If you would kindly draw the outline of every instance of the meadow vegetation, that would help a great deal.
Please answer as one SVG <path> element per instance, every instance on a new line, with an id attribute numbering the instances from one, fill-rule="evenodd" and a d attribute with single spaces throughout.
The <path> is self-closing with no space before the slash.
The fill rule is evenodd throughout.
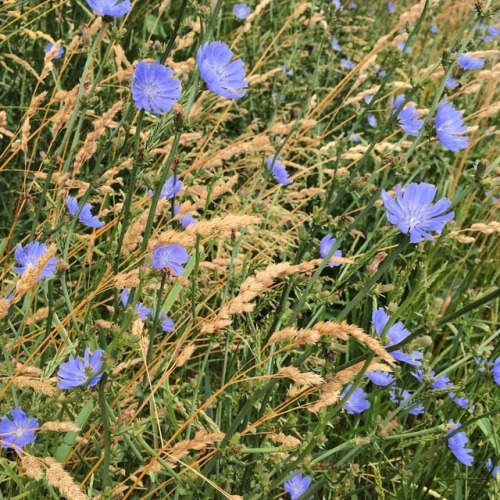
<path id="1" fill-rule="evenodd" d="M 5 0 L 0 3 L 0 498 L 13 499 L 337 499 L 483 499 L 500 497 L 499 355 L 500 271 L 498 80 L 500 75 L 498 6 L 488 0 L 357 0 L 249 0 L 246 4 L 219 0 L 39 0 Z"/>

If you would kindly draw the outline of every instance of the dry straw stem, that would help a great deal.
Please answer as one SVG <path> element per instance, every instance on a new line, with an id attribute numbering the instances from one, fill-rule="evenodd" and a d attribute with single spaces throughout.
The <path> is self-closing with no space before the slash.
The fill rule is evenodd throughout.
<path id="1" fill-rule="evenodd" d="M 31 325 L 36 323 L 48 317 L 49 309 L 48 307 L 43 307 L 39 309 L 33 315 L 26 320 L 26 325 Z"/>
<path id="2" fill-rule="evenodd" d="M 298 330 L 292 327 L 285 328 L 274 333 L 269 340 L 267 346 L 280 342 L 288 340 L 298 343 L 314 344 L 322 337 L 329 336 L 333 336 L 345 342 L 348 342 L 349 337 L 353 337 L 368 348 L 391 366 L 395 365 L 394 359 L 381 344 L 378 340 L 365 333 L 359 326 L 344 321 L 340 323 L 332 322 L 319 322 L 310 329 L 306 330 Z"/>
<path id="3" fill-rule="evenodd" d="M 73 110 L 76 104 L 76 97 L 78 93 L 79 87 L 78 85 L 68 91 L 62 90 L 57 92 L 50 104 L 54 104 L 59 102 L 63 103 L 62 107 L 49 120 L 54 123 L 53 135 L 57 136 L 58 132 L 69 123 Z"/>
<path id="4" fill-rule="evenodd" d="M 3 56 L 12 60 L 21 66 L 27 71 L 31 74 L 40 82 L 40 77 L 36 71 L 24 60 L 14 54 L 7 53 Z"/>
<path id="5" fill-rule="evenodd" d="M 287 327 L 274 333 L 270 338 L 268 342 L 266 347 L 273 344 L 287 340 L 291 340 L 299 345 L 307 344 L 312 345 L 316 344 L 320 339 L 321 335 L 317 330 L 313 329 L 296 329 L 292 327 Z"/>
<path id="6" fill-rule="evenodd" d="M 0 300 L 0 319 L 5 318 L 8 314 L 9 309 L 10 305 L 10 301 L 7 299 L 3 298 L 1 299 Z"/>
<path id="7" fill-rule="evenodd" d="M 125 53 L 123 49 L 119 44 L 115 43 L 113 47 L 114 52 L 115 56 L 115 64 L 117 69 L 116 76 L 120 84 L 126 78 L 133 72 L 133 68 L 131 64 L 126 57 Z"/>
<path id="8" fill-rule="evenodd" d="M 345 321 L 340 323 L 330 322 L 321 322 L 314 326 L 321 334 L 323 336 L 328 336 L 330 335 L 340 339 L 346 341 L 349 336 L 353 337 L 359 342 L 367 347 L 374 353 L 390 365 L 395 366 L 394 358 L 388 353 L 378 340 L 365 333 L 362 328 L 354 324 L 349 324 Z"/>
<path id="9" fill-rule="evenodd" d="M 310 372 L 302 373 L 299 369 L 295 367 L 290 366 L 288 367 L 283 367 L 271 378 L 288 378 L 292 380 L 296 384 L 302 387 L 312 387 L 324 383 L 324 379 L 320 375 Z"/>
<path id="10" fill-rule="evenodd" d="M 24 365 L 18 362 L 16 362 L 16 375 L 23 374 L 38 377 L 42 375 L 42 371 L 40 368 L 32 366 Z"/>
<path id="11" fill-rule="evenodd" d="M 134 268 L 133 270 L 120 273 L 116 275 L 113 279 L 113 286 L 119 289 L 132 288 L 138 287 L 140 283 L 139 274 L 139 270 Z"/>
<path id="12" fill-rule="evenodd" d="M 23 452 L 21 456 L 21 461 L 22 467 L 21 474 L 25 476 L 37 480 L 41 480 L 44 476 L 50 485 L 58 489 L 61 495 L 69 500 L 87 500 L 87 495 L 84 494 L 68 472 L 57 461 L 50 457 L 44 458 L 38 458 Z"/>
<path id="13" fill-rule="evenodd" d="M 300 446 L 301 442 L 299 439 L 292 436 L 285 435 L 285 434 L 281 432 L 279 433 L 273 433 L 269 435 L 269 437 L 273 443 L 281 443 L 287 447 L 292 449 L 296 449 Z"/>
<path id="14" fill-rule="evenodd" d="M 208 189 L 203 186 L 191 186 L 187 189 L 187 193 L 191 195 L 196 195 L 200 198 L 197 202 L 190 204 L 183 203 L 180 208 L 181 213 L 203 208 L 206 204 L 208 196 Z M 224 180 L 220 183 L 214 186 L 210 194 L 210 200 L 213 202 L 223 195 L 231 191 L 236 184 L 239 178 L 238 174 L 235 174 L 227 180 Z"/>
<path id="15" fill-rule="evenodd" d="M 271 153 L 275 150 L 266 135 L 258 135 L 248 141 L 241 141 L 230 145 L 209 156 L 205 156 L 196 161 L 188 170 L 189 171 L 203 168 L 205 169 L 219 167 L 223 166 L 223 162 L 243 154 L 252 153 L 259 153 L 264 152 Z"/>
<path id="16" fill-rule="evenodd" d="M 227 273 L 231 264 L 237 273 L 241 271 L 243 263 L 243 260 L 239 258 L 234 258 L 231 262 L 231 258 L 217 258 L 210 262 L 202 262 L 198 265 L 200 269 L 212 269 L 216 270 L 220 273 Z"/>
<path id="17" fill-rule="evenodd" d="M 266 81 L 276 74 L 282 72 L 282 68 L 274 68 L 270 70 L 263 74 L 256 74 L 248 78 L 248 83 L 250 87 L 254 86 L 258 84 Z"/>
<path id="18" fill-rule="evenodd" d="M 2 136 L 11 137 L 11 138 L 15 135 L 5 127 L 7 127 L 7 115 L 5 111 L 0 111 L 0 138 L 4 137 Z"/>
<path id="19" fill-rule="evenodd" d="M 141 319 L 136 319 L 133 324 L 132 327 L 132 334 L 134 337 L 141 338 L 144 330 L 144 323 Z"/>
<path id="20" fill-rule="evenodd" d="M 119 364 L 113 369 L 112 374 L 114 377 L 121 373 L 123 371 L 127 370 L 131 367 L 143 363 L 143 359 L 142 357 L 140 358 L 133 358 Z"/>
<path id="21" fill-rule="evenodd" d="M 172 468 L 180 464 L 178 462 L 192 450 L 198 451 L 206 449 L 215 442 L 223 440 L 225 436 L 225 434 L 221 432 L 215 433 L 209 433 L 204 430 L 198 431 L 193 439 L 181 441 L 173 446 L 168 452 L 164 452 L 168 455 L 167 462 Z"/>
<path id="22" fill-rule="evenodd" d="M 80 488 L 73 480 L 72 476 L 62 467 L 63 466 L 50 457 L 44 458 L 44 461 L 47 466 L 46 474 L 47 482 L 58 489 L 61 494 L 69 500 L 87 500 L 87 495 L 83 494 Z"/>
<path id="23" fill-rule="evenodd" d="M 144 210 L 138 218 L 130 225 L 125 234 L 122 247 L 122 254 L 126 256 L 130 255 L 136 247 L 137 248 L 142 243 L 143 239 L 142 234 L 146 226 L 149 215 L 149 210 Z M 155 221 L 161 213 L 166 203 L 166 199 L 159 199 L 155 214 Z"/>
<path id="24" fill-rule="evenodd" d="M 494 221 L 492 221 L 487 224 L 481 223 L 476 223 L 471 226 L 468 230 L 471 231 L 477 231 L 487 235 L 500 232 L 500 222 Z"/>
<path id="25" fill-rule="evenodd" d="M 197 236 L 204 238 L 209 238 L 221 233 L 236 231 L 243 227 L 259 223 L 261 219 L 259 217 L 248 215 L 230 215 L 222 217 L 216 217 L 212 220 L 200 221 L 196 224 L 190 226 L 183 232 L 173 230 L 169 230 L 162 232 L 156 240 L 151 239 L 148 245 L 149 249 L 151 250 L 158 245 L 178 244 L 188 248 L 194 246 Z"/>
<path id="26" fill-rule="evenodd" d="M 14 303 L 18 301 L 32 288 L 37 285 L 43 269 L 54 256 L 58 248 L 53 244 L 51 244 L 46 251 L 38 260 L 36 266 L 31 266 L 26 269 L 16 284 L 14 295 L 12 301 Z"/>
<path id="27" fill-rule="evenodd" d="M 61 45 L 61 41 L 57 41 L 53 46 L 50 51 L 46 52 L 44 58 L 44 65 L 40 77 L 40 81 L 44 81 L 45 79 L 53 69 L 53 61 L 57 54 Z"/>
<path id="28" fill-rule="evenodd" d="M 39 459 L 23 451 L 20 458 L 22 467 L 21 471 L 21 475 L 37 480 L 41 480 L 44 476 L 44 471 L 43 462 Z"/>
<path id="29" fill-rule="evenodd" d="M 223 329 L 228 327 L 232 322 L 229 316 L 247 312 L 251 312 L 255 307 L 254 300 L 259 296 L 271 290 L 276 279 L 285 277 L 297 273 L 308 272 L 320 265 L 323 259 L 314 259 L 314 260 L 295 265 L 285 262 L 271 265 L 262 271 L 258 272 L 254 277 L 247 278 L 242 284 L 238 295 L 231 301 L 223 305 L 217 314 L 216 317 L 204 323 L 201 329 L 201 333 L 212 333 L 219 332 Z M 352 259 L 340 258 L 332 258 L 331 261 L 341 263 L 353 263 Z M 194 226 L 189 226 L 194 228 L 200 224 Z"/>
<path id="30" fill-rule="evenodd" d="M 40 430 L 44 431 L 67 432 L 77 432 L 81 429 L 72 422 L 47 421 L 40 428 Z"/>
<path id="31" fill-rule="evenodd" d="M 253 12 L 246 18 L 244 26 L 242 28 L 242 32 L 246 33 L 250 31 L 253 20 L 259 17 L 262 12 L 265 8 L 266 6 L 270 4 L 270 0 L 262 0 L 255 8 Z"/>
<path id="32" fill-rule="evenodd" d="M 192 356 L 196 348 L 192 345 L 189 345 L 184 348 L 180 353 L 177 358 L 175 362 L 175 367 L 182 367 Z"/>
<path id="33" fill-rule="evenodd" d="M 463 233 L 467 231 L 479 232 L 483 234 L 488 235 L 500 232 L 500 222 L 496 221 L 492 221 L 488 223 L 477 223 L 473 224 L 470 228 L 466 228 L 459 231 L 453 231 L 446 235 L 446 238 L 453 239 L 462 243 L 468 244 L 476 241 L 476 239 L 472 237 L 465 236 Z"/>
<path id="34" fill-rule="evenodd" d="M 337 373 L 332 381 L 330 381 L 321 386 L 321 392 L 317 401 L 307 407 L 308 410 L 315 413 L 322 409 L 337 403 L 340 399 L 341 391 L 344 385 L 350 383 L 363 368 L 366 362 L 360 362 Z M 366 372 L 377 370 L 390 371 L 390 368 L 380 362 L 376 357 L 370 364 Z"/>
<path id="35" fill-rule="evenodd" d="M 116 125 L 113 119 L 117 112 L 121 110 L 122 106 L 122 101 L 118 101 L 100 117 L 94 122 L 94 130 L 87 135 L 82 147 L 76 154 L 74 164 L 74 174 L 77 175 L 81 166 L 93 156 L 97 149 L 97 144 L 99 139 L 105 133 L 105 129 L 114 125 Z"/>
<path id="36" fill-rule="evenodd" d="M 22 375 L 13 377 L 12 382 L 15 386 L 20 387 L 29 387 L 42 394 L 49 396 L 53 395 L 56 391 L 54 384 L 55 380 L 34 378 L 27 376 Z"/>
<path id="37" fill-rule="evenodd" d="M 31 116 L 35 114 L 39 107 L 41 103 L 47 95 L 47 91 L 44 91 L 39 94 L 33 97 L 31 101 L 30 105 L 26 113 L 25 119 L 21 127 L 21 148 L 25 155 L 27 154 L 28 148 L 28 143 L 30 135 L 31 126 L 30 121 Z"/>
<path id="38" fill-rule="evenodd" d="M 96 319 L 94 322 L 95 326 L 101 328 L 106 329 L 110 329 L 112 328 L 114 324 L 112 322 L 100 319 Z"/>

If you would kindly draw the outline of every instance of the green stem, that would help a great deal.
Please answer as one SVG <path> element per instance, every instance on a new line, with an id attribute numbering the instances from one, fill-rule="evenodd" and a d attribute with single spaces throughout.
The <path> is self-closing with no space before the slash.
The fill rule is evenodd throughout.
<path id="1" fill-rule="evenodd" d="M 162 274 L 162 275 L 154 317 L 152 325 L 149 332 L 149 343 L 147 352 L 146 363 L 147 368 L 149 368 L 151 364 L 153 356 L 155 335 L 157 327 L 160 314 L 163 297 L 164 290 L 166 282 L 167 276 L 166 274 Z M 147 371 L 144 376 L 143 383 L 145 386 L 147 383 Z"/>
<path id="2" fill-rule="evenodd" d="M 111 443 L 110 422 L 108 412 L 108 407 L 104 391 L 108 376 L 107 372 L 104 372 L 100 383 L 98 392 L 99 398 L 99 402 L 101 409 L 101 419 L 103 428 L 104 442 L 104 455 L 101 467 L 103 484 L 104 488 L 112 488 L 112 483 L 110 475 L 110 461 Z"/>
<path id="3" fill-rule="evenodd" d="M 183 0 L 180 9 L 179 14 L 178 14 L 174 28 L 169 40 L 165 51 L 160 58 L 160 64 L 164 64 L 170 54 L 173 47 L 182 21 L 184 16 L 185 9 L 187 5 L 187 0 Z"/>
<path id="4" fill-rule="evenodd" d="M 399 245 L 393 251 L 383 262 L 378 271 L 371 277 L 363 288 L 358 293 L 344 308 L 336 317 L 336 321 L 341 321 L 347 317 L 347 316 L 369 292 L 373 286 L 398 257 L 408 244 L 410 239 L 409 235 L 405 235 Z"/>
<path id="5" fill-rule="evenodd" d="M 133 194 L 137 175 L 140 166 L 143 160 L 139 161 L 139 153 L 140 135 L 142 128 L 145 111 L 141 108 L 138 118 L 134 143 L 134 157 L 133 164 L 129 186 L 126 195 L 122 214 L 123 214 L 121 225 L 121 229 L 116 251 L 114 265 L 114 270 L 115 274 L 118 274 L 120 257 L 125 234 L 127 229 L 128 221 L 130 214 Z"/>
<path id="6" fill-rule="evenodd" d="M 468 312 L 478 308 L 500 297 L 500 287 L 497 287 L 495 290 L 471 303 L 463 307 L 457 311 L 437 320 L 436 325 L 438 327 L 450 322 L 462 316 Z M 417 328 L 407 337 L 399 343 L 387 348 L 388 353 L 398 349 L 414 340 L 417 337 L 429 329 L 429 325 L 422 325 Z"/>

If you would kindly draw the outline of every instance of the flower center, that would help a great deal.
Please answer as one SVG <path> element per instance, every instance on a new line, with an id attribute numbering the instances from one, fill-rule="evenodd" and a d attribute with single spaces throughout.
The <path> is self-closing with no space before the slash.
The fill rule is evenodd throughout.
<path id="1" fill-rule="evenodd" d="M 159 91 L 158 84 L 155 82 L 149 82 L 144 85 L 143 90 L 144 95 L 148 97 L 149 98 L 153 98 L 157 96 Z"/>
<path id="2" fill-rule="evenodd" d="M 23 437 L 25 432 L 26 431 L 22 428 L 19 428 L 14 431 L 14 435 L 19 438 Z"/>

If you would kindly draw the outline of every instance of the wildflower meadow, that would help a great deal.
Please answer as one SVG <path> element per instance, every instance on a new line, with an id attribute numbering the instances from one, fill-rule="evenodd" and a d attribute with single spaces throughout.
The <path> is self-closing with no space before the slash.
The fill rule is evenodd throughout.
<path id="1" fill-rule="evenodd" d="M 0 5 L 0 499 L 284 499 L 500 499 L 500 220 L 500 142 L 499 138 L 500 4 L 490 0 L 249 0 L 244 3 L 225 0 L 3 0 Z"/>

